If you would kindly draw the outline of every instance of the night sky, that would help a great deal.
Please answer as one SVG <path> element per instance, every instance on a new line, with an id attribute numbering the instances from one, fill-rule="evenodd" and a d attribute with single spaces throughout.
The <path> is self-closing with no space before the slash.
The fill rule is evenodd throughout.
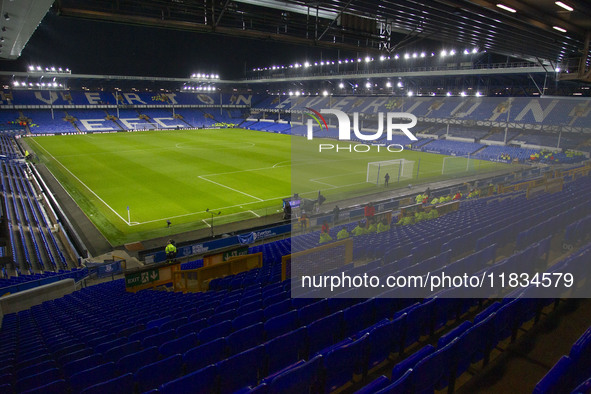
<path id="1" fill-rule="evenodd" d="M 29 64 L 46 66 L 69 67 L 73 73 L 178 77 L 185 78 L 196 72 L 218 73 L 222 79 L 244 78 L 244 70 L 275 64 L 289 64 L 298 61 L 302 63 L 305 59 L 336 58 L 338 54 L 335 50 L 322 49 L 220 35 L 198 33 L 70 18 L 59 16 L 50 10 L 29 41 L 18 60 L 10 61 L 0 61 L 0 70 L 24 71 Z"/>

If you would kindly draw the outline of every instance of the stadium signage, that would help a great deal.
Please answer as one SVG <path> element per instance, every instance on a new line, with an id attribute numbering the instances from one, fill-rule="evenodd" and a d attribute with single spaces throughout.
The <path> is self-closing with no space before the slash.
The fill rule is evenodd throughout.
<path id="1" fill-rule="evenodd" d="M 412 141 L 418 141 L 418 139 L 408 130 L 416 125 L 418 120 L 416 116 L 410 113 L 396 112 L 388 112 L 386 115 L 386 140 L 392 141 L 392 134 L 394 130 L 400 130 Z M 322 125 L 328 132 L 328 126 L 322 114 L 331 114 L 336 116 L 339 124 L 339 140 L 351 140 L 351 123 L 349 115 L 342 111 L 334 109 L 321 109 L 319 112 L 307 107 L 312 113 L 311 116 L 315 119 L 322 130 Z M 364 141 L 375 141 L 381 139 L 384 131 L 384 113 L 378 113 L 378 129 L 375 134 L 364 134 L 359 131 L 359 112 L 353 113 L 353 131 L 357 139 Z M 307 140 L 313 139 L 313 128 L 312 119 L 309 119 L 307 125 Z M 393 123 L 394 119 L 410 119 L 409 123 Z"/>

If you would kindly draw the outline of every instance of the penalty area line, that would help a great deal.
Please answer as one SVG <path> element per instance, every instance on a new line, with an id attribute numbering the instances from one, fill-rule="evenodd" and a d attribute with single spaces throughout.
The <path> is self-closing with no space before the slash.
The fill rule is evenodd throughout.
<path id="1" fill-rule="evenodd" d="M 228 189 L 233 191 L 244 195 L 256 200 L 260 202 L 264 201 L 264 200 L 241 191 L 230 187 L 220 183 L 213 181 L 209 179 L 205 178 L 205 176 L 198 176 L 199 178 L 217 185 Z"/>

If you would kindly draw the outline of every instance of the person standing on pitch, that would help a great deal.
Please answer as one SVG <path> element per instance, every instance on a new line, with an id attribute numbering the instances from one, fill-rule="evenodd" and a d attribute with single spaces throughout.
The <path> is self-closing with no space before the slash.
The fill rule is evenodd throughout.
<path id="1" fill-rule="evenodd" d="M 385 187 L 388 187 L 390 177 L 388 173 L 386 173 L 384 178 L 385 180 Z"/>

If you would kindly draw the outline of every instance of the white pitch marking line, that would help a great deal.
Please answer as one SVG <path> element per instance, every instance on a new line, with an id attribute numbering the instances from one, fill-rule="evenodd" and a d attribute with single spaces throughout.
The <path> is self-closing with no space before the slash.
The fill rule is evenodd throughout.
<path id="1" fill-rule="evenodd" d="M 260 218 L 261 216 L 255 212 L 251 210 L 247 211 L 250 212 L 254 215 Z"/>
<path id="2" fill-rule="evenodd" d="M 259 201 L 260 202 L 264 201 L 264 200 L 246 193 L 241 191 L 222 184 L 211 180 L 206 178 L 204 177 L 206 176 L 198 176 L 199 178 L 217 185 L 228 189 L 238 193 L 242 194 Z"/>
<path id="3" fill-rule="evenodd" d="M 319 181 L 316 179 L 310 179 L 311 182 L 313 182 L 328 186 L 332 188 L 337 188 L 337 186 L 324 182 Z M 320 179 L 324 179 L 322 178 L 317 178 Z"/>
<path id="4" fill-rule="evenodd" d="M 202 219 L 202 220 L 207 226 L 211 228 L 211 226 L 206 220 Z"/>
<path id="5" fill-rule="evenodd" d="M 164 221 L 168 218 L 168 219 L 172 219 L 190 216 L 201 214 L 205 213 L 207 211 L 199 211 L 164 218 L 149 220 L 138 224 L 146 224 L 155 222 Z M 239 207 L 243 205 L 248 205 L 260 203 L 257 201 L 254 202 L 242 203 L 230 206 L 216 208 L 212 211 L 228 209 Z M 291 197 L 291 194 L 286 196 L 277 197 L 264 200 L 262 201 L 264 202 L 276 200 L 282 200 L 280 199 Z M 247 211 L 236 212 L 231 214 L 219 216 L 230 216 L 242 214 Z M 306 193 L 312 193 L 311 191 Z"/>
<path id="6" fill-rule="evenodd" d="M 291 161 L 283 161 L 279 162 L 273 165 L 272 168 L 281 167 L 280 165 L 283 163 L 289 163 L 288 166 L 292 165 L 291 164 Z"/>
<path id="7" fill-rule="evenodd" d="M 101 198 L 91 189 L 75 175 L 73 173 L 48 151 L 43 147 L 40 144 L 36 143 L 42 149 L 50 156 L 59 164 L 69 173 L 81 184 L 85 187 L 98 199 L 107 207 L 118 217 L 126 224 L 130 227 L 132 225 L 126 221 L 123 217 L 112 208 Z"/>

